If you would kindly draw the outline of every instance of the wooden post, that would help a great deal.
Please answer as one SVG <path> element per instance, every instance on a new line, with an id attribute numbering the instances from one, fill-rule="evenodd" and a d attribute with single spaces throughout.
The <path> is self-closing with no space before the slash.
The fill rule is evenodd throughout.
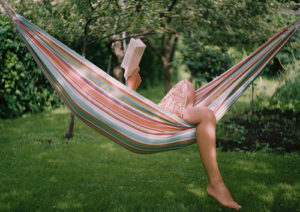
<path id="1" fill-rule="evenodd" d="M 69 140 L 70 139 L 73 137 L 74 125 L 74 116 L 72 112 L 71 115 L 69 123 L 69 126 L 66 132 L 65 137 L 66 138 Z"/>
<path id="2" fill-rule="evenodd" d="M 252 87 L 251 92 L 251 106 L 250 113 L 249 113 L 251 117 L 254 113 L 254 82 L 251 83 L 251 89 Z"/>

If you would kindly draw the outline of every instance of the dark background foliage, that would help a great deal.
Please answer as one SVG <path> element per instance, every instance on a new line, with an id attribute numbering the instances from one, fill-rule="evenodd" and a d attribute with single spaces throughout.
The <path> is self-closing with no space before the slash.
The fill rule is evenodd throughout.
<path id="1" fill-rule="evenodd" d="M 24 43 L 17 35 L 17 33 L 14 27 L 5 16 L 0 15 L 0 56 L 1 60 L 0 67 L 0 118 L 10 118 L 18 116 L 22 114 L 30 112 L 30 113 L 43 111 L 43 110 L 57 107 L 62 104 L 58 97 L 53 90 L 41 71 L 33 60 Z"/>

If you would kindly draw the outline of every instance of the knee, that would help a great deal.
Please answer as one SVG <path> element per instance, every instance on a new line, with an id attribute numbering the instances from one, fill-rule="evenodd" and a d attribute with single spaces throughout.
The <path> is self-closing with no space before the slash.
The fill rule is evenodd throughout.
<path id="1" fill-rule="evenodd" d="M 194 108 L 189 108 L 185 110 L 183 115 L 183 119 L 191 124 L 195 124 L 206 123 L 211 123 L 215 124 L 216 122 L 216 120 L 215 115 L 213 111 L 206 107 L 192 107 Z"/>
<path id="2" fill-rule="evenodd" d="M 204 108 L 203 109 L 203 113 L 201 114 L 204 114 L 203 117 L 202 116 L 203 121 L 214 123 L 216 123 L 216 118 L 214 112 L 210 109 L 206 107 Z"/>

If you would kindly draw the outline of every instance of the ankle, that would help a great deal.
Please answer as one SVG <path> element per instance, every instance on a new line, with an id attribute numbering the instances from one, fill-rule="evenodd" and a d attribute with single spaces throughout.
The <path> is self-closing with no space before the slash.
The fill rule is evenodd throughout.
<path id="1" fill-rule="evenodd" d="M 208 185 L 211 186 L 215 187 L 216 186 L 223 185 L 224 183 L 223 179 L 221 178 L 222 179 L 217 179 L 209 180 L 209 181 Z"/>

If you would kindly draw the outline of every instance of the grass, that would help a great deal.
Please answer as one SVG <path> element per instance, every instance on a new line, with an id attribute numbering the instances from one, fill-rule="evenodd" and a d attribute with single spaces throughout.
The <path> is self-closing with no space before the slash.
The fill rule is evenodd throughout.
<path id="1" fill-rule="evenodd" d="M 279 81 L 277 78 L 267 78 L 263 77 L 263 78 L 258 77 L 254 82 L 254 102 L 258 101 L 257 100 L 257 97 L 262 96 L 267 97 L 271 97 L 277 88 Z M 249 87 L 231 108 L 229 114 L 226 115 L 229 116 L 234 116 L 242 114 L 250 110 L 251 105 L 252 91 L 252 85 L 249 86 Z"/>
<path id="2" fill-rule="evenodd" d="M 67 141 L 63 137 L 69 118 L 69 113 L 66 109 L 62 108 L 40 114 L 28 115 L 15 119 L 0 121 L 0 211 L 190 211 L 230 211 L 223 208 L 213 199 L 206 195 L 205 190 L 207 179 L 195 145 L 190 146 L 180 150 L 148 155 L 141 155 L 130 152 L 100 135 L 77 120 L 75 124 L 75 134 L 73 140 Z M 300 154 L 286 154 L 282 155 L 262 152 L 251 153 L 237 152 L 222 152 L 218 150 L 218 156 L 220 169 L 225 181 L 233 196 L 244 207 L 243 211 L 299 211 L 300 181 Z M 156 88 L 149 91 L 142 91 L 143 96 L 147 94 L 155 103 L 160 99 L 160 89 Z"/>

